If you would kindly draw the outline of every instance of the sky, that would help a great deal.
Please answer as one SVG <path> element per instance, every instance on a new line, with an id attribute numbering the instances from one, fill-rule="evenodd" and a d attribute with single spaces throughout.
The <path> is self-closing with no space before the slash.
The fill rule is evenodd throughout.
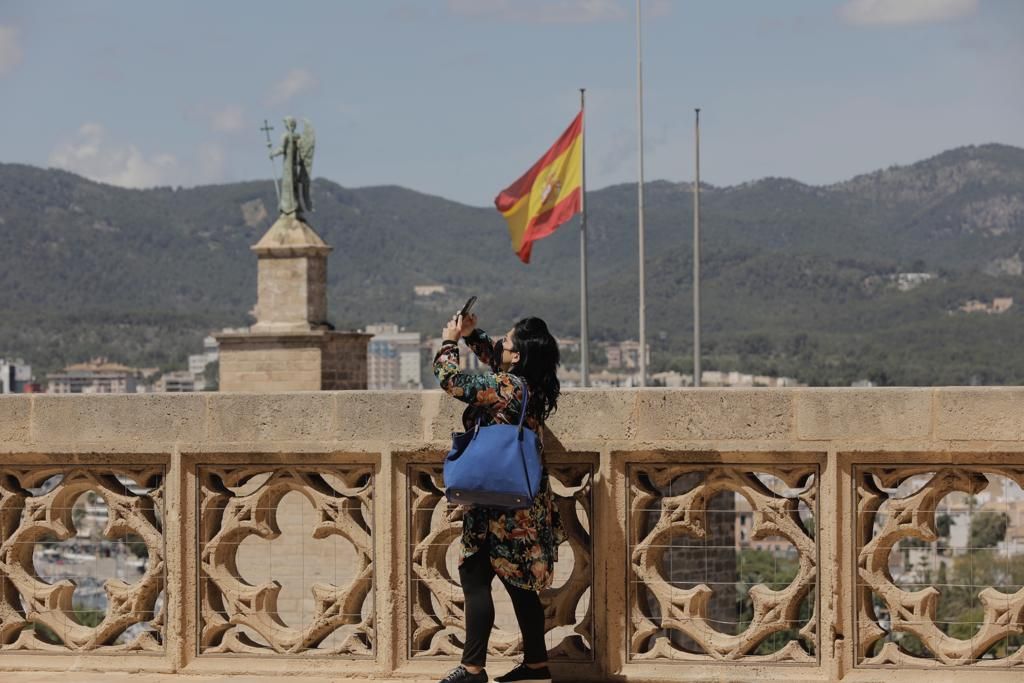
<path id="1" fill-rule="evenodd" d="M 285 2 L 178 0 L 174 2 L 0 0 L 0 161 L 63 168 L 103 182 L 129 187 L 194 185 L 266 178 L 274 173 L 261 127 L 267 118 L 278 144 L 285 114 L 311 120 L 318 136 L 314 173 L 350 187 L 392 184 L 478 206 L 488 205 L 550 146 L 579 110 L 579 88 L 587 88 L 586 139 L 588 189 L 637 180 L 636 11 L 633 0 L 371 0 Z M 956 146 L 996 142 L 1024 147 L 1024 0 L 642 0 L 645 178 L 685 181 L 693 178 L 693 108 L 701 107 L 701 178 L 708 183 L 730 185 L 769 176 L 791 177 L 809 184 L 827 184 L 891 165 L 912 163 Z"/>

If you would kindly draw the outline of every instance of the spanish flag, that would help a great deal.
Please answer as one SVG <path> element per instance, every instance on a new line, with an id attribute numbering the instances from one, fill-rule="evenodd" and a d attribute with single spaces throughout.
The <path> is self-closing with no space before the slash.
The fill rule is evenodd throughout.
<path id="1" fill-rule="evenodd" d="M 521 177 L 496 197 L 494 204 L 507 221 L 513 248 L 524 263 L 529 263 L 533 241 L 546 237 L 580 211 L 582 187 L 583 115 L 582 110 L 552 147 Z"/>

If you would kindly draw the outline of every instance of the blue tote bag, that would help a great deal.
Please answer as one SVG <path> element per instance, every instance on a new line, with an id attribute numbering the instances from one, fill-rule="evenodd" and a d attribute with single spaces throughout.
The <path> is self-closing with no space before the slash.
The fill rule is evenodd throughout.
<path id="1" fill-rule="evenodd" d="M 532 430 L 524 427 L 528 397 L 528 390 L 524 381 L 522 408 L 518 425 L 498 424 L 481 427 L 479 417 L 474 430 L 453 434 L 453 444 L 444 462 L 443 473 L 447 499 L 455 504 L 517 509 L 529 507 L 539 490 L 542 468 L 537 434 Z"/>

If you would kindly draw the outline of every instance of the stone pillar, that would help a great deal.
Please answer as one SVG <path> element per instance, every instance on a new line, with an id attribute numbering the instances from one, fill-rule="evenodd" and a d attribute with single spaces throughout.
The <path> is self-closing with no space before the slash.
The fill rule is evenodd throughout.
<path id="1" fill-rule="evenodd" d="M 332 250 L 307 223 L 291 215 L 281 215 L 257 244 L 250 247 L 258 256 L 258 297 L 255 309 L 256 321 L 248 330 L 240 332 L 225 331 L 215 335 L 220 345 L 220 392 L 240 392 L 307 391 L 367 388 L 367 346 L 372 335 L 355 332 L 334 331 L 327 319 L 326 279 L 327 275 L 327 255 Z"/>
<path id="2" fill-rule="evenodd" d="M 292 216 L 282 215 L 252 249 L 258 255 L 258 298 L 256 308 L 256 323 L 251 327 L 251 332 L 307 331 L 326 327 L 327 312 L 326 283 L 327 266 L 326 259 L 332 248 L 325 243 L 308 224 Z"/>

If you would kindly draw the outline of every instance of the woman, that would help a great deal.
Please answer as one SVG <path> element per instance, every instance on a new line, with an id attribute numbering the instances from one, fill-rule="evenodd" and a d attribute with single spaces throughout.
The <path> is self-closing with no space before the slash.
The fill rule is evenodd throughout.
<path id="1" fill-rule="evenodd" d="M 459 574 L 465 596 L 466 638 L 461 664 L 444 678 L 441 683 L 484 683 L 489 680 L 484 669 L 490 632 L 495 620 L 490 585 L 497 575 L 510 595 L 523 638 L 524 662 L 495 681 L 551 681 L 545 644 L 544 612 L 537 592 L 550 586 L 558 547 L 565 537 L 544 469 L 539 492 L 528 509 L 514 510 L 467 506 L 463 515 L 462 549 Z M 476 327 L 476 315 L 456 316 L 444 327 L 442 345 L 434 360 L 434 372 L 446 393 L 469 404 L 462 417 L 465 429 L 470 429 L 480 417 L 482 426 L 497 423 L 518 424 L 524 385 L 528 388 L 525 424 L 541 437 L 544 420 L 556 409 L 560 386 L 555 372 L 559 363 L 558 345 L 542 319 L 532 317 L 521 320 L 496 343 Z M 464 337 L 468 347 L 493 371 L 479 374 L 460 373 L 458 340 Z"/>

